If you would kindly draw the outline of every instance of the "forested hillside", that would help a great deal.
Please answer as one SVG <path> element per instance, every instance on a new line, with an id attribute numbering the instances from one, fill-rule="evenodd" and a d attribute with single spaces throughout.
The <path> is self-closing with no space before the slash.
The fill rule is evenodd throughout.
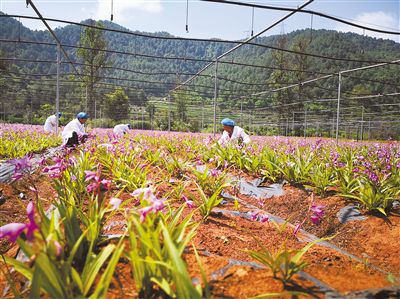
<path id="1" fill-rule="evenodd" d="M 350 33 L 343 33 L 327 30 L 300 30 L 284 35 L 259 38 L 253 42 L 264 46 L 247 45 L 225 57 L 218 63 L 218 89 L 220 108 L 245 106 L 246 110 L 277 105 L 282 107 L 296 101 L 337 97 L 338 75 L 326 79 L 261 96 L 249 96 L 239 102 L 237 97 L 258 92 L 277 89 L 289 85 L 345 70 L 385 61 L 400 59 L 400 44 L 390 40 L 377 39 Z M 96 90 L 100 105 L 104 102 L 105 94 L 112 92 L 118 84 L 124 89 L 132 105 L 145 106 L 149 97 L 164 97 L 174 87 L 188 78 L 217 56 L 235 45 L 219 42 L 164 39 L 130 35 L 113 32 L 104 32 L 108 52 L 108 67 L 103 69 Z M 26 42 L 43 42 L 54 44 L 54 40 L 47 31 L 33 31 L 23 26 L 16 19 L 0 17 L 0 47 L 2 59 L 0 65 L 8 70 L 1 71 L 0 82 L 3 91 L 1 97 L 3 108 L 16 114 L 26 112 L 33 113 L 45 104 L 52 104 L 54 100 L 54 90 L 56 67 L 56 47 L 52 45 L 40 45 Z M 400 67 L 396 64 L 344 75 L 341 88 L 343 96 L 354 97 L 362 95 L 385 94 L 399 91 Z M 75 71 L 63 57 L 61 90 L 62 106 L 67 109 L 78 105 L 77 98 L 81 99 L 79 108 L 84 108 L 85 92 Z M 214 95 L 214 67 L 211 67 L 199 77 L 192 81 L 187 88 L 187 94 L 174 94 L 173 100 L 182 97 L 186 102 L 209 101 Z M 84 28 L 76 25 L 69 25 L 54 29 L 73 62 L 83 62 L 77 55 L 77 49 L 66 46 L 80 46 Z M 127 31 L 127 29 L 105 20 L 103 27 Z M 172 37 L 168 32 L 153 33 L 133 32 L 142 35 Z M 280 116 L 290 113 L 288 108 L 277 109 Z M 367 107 L 376 101 L 364 101 L 367 110 L 372 108 Z M 356 103 L 348 100 L 345 105 L 351 106 Z M 82 67 L 76 64 L 75 68 L 79 73 Z M 296 53 L 306 53 L 312 55 L 301 55 Z M 87 19 L 86 24 L 93 23 Z"/>

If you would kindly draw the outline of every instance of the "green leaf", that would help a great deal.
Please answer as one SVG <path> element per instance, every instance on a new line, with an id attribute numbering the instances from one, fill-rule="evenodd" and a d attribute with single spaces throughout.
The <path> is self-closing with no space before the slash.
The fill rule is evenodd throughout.
<path id="1" fill-rule="evenodd" d="M 101 250 L 101 252 L 94 258 L 92 258 L 93 252 L 89 252 L 88 255 L 89 262 L 87 264 L 86 263 L 81 276 L 84 287 L 84 290 L 83 295 L 86 295 L 89 291 L 98 273 L 103 265 L 114 250 L 116 245 L 110 244 L 108 246 Z"/>
<path id="2" fill-rule="evenodd" d="M 205 271 L 197 251 L 193 243 L 192 246 L 194 250 L 194 251 L 197 263 L 199 266 L 200 271 L 202 278 L 202 280 L 205 286 L 204 288 L 205 290 L 205 298 L 211 298 L 210 290 Z M 201 289 L 201 284 L 200 286 L 200 291 Z"/>
<path id="3" fill-rule="evenodd" d="M 60 274 L 57 270 L 54 265 L 44 253 L 39 253 L 35 261 L 35 267 L 39 267 L 42 273 L 41 274 L 43 283 L 43 287 L 51 298 L 65 298 L 66 296 L 63 287 L 65 282 L 61 276 L 60 278 Z"/>
<path id="4" fill-rule="evenodd" d="M 4 257 L 7 263 L 8 264 L 14 267 L 15 271 L 19 272 L 20 273 L 30 281 L 32 280 L 33 276 L 33 270 L 24 263 L 16 260 L 12 258 L 5 256 Z"/>
<path id="5" fill-rule="evenodd" d="M 169 282 L 164 278 L 161 278 L 161 281 L 158 279 L 154 277 L 151 277 L 150 281 L 154 282 L 156 284 L 169 296 L 173 298 L 174 296 L 172 295 L 174 295 L 170 285 L 169 286 Z"/>
<path id="6" fill-rule="evenodd" d="M 118 262 L 120 257 L 124 250 L 124 246 L 122 243 L 123 239 L 122 237 L 116 248 L 109 262 L 107 267 L 104 272 L 94 292 L 90 297 L 91 299 L 104 298 L 106 297 L 109 286 L 114 273 L 115 268 Z"/>
<path id="7" fill-rule="evenodd" d="M 71 267 L 71 275 L 73 280 L 75 284 L 79 289 L 82 295 L 84 292 L 83 284 L 81 278 L 79 274 L 75 269 L 76 268 Z"/>

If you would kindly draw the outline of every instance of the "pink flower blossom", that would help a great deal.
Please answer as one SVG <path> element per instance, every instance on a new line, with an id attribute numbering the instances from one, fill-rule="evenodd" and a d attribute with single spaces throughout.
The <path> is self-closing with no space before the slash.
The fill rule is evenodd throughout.
<path id="1" fill-rule="evenodd" d="M 33 166 L 32 165 L 30 161 L 30 157 L 28 156 L 26 156 L 20 159 L 16 158 L 8 161 L 8 163 L 14 165 L 15 167 L 15 171 L 29 169 Z"/>
<path id="2" fill-rule="evenodd" d="M 227 168 L 229 165 L 228 161 L 224 160 L 224 168 Z"/>
<path id="3" fill-rule="evenodd" d="M 301 225 L 300 223 L 299 223 L 295 225 L 294 229 L 293 234 L 296 235 L 300 229 Z"/>
<path id="4" fill-rule="evenodd" d="M 0 227 L 0 239 L 4 238 L 8 238 L 10 242 L 15 242 L 19 236 L 26 228 L 26 224 L 20 223 L 10 223 Z"/>
<path id="5" fill-rule="evenodd" d="M 313 204 L 310 209 L 313 214 L 310 218 L 313 223 L 315 224 L 319 224 L 322 218 L 323 217 L 325 212 L 324 211 L 325 206 L 321 205 L 317 205 Z"/>
<path id="6" fill-rule="evenodd" d="M 100 182 L 103 187 L 105 190 L 109 190 L 111 186 L 111 182 L 110 180 L 102 179 L 104 180 L 100 180 L 102 181 Z"/>
<path id="7" fill-rule="evenodd" d="M 143 194 L 143 199 L 146 200 L 151 200 L 155 197 L 150 187 L 146 188 L 141 188 L 137 189 L 131 193 L 131 196 L 136 197 L 137 197 Z"/>
<path id="8" fill-rule="evenodd" d="M 182 195 L 182 200 L 183 198 L 186 204 L 187 204 L 188 208 L 193 209 L 191 208 L 195 208 L 194 202 L 193 201 L 188 199 L 185 195 Z"/>
<path id="9" fill-rule="evenodd" d="M 97 180 L 96 179 L 96 178 L 98 179 L 97 173 L 92 171 L 85 170 L 84 172 L 85 174 L 85 182 L 89 181 L 93 179 Z"/>
<path id="10" fill-rule="evenodd" d="M 217 177 L 219 173 L 220 172 L 216 169 L 212 169 L 211 168 L 210 173 L 212 177 Z"/>
<path id="11" fill-rule="evenodd" d="M 111 198 L 109 202 L 112 207 L 113 210 L 118 209 L 118 208 L 120 205 L 122 201 L 121 199 L 113 197 L 114 198 Z"/>
<path id="12" fill-rule="evenodd" d="M 19 172 L 15 172 L 12 177 L 13 180 L 15 181 L 20 180 L 23 176 L 23 174 Z"/>
<path id="13" fill-rule="evenodd" d="M 139 209 L 140 217 L 140 222 L 144 222 L 147 216 L 147 214 L 151 212 L 152 210 L 152 206 L 149 206 L 141 209 Z"/>
<path id="14" fill-rule="evenodd" d="M 38 226 L 35 221 L 34 216 L 34 206 L 33 202 L 30 202 L 27 207 L 27 215 L 29 220 L 29 224 L 19 223 L 10 223 L 0 227 L 0 239 L 3 238 L 7 238 L 11 242 L 15 242 L 20 235 L 20 234 L 26 230 L 26 236 L 28 240 L 32 240 L 33 238 L 34 233 L 38 228 Z"/>
<path id="15" fill-rule="evenodd" d="M 29 189 L 35 193 L 38 193 L 37 189 L 33 188 L 35 187 L 30 186 Z"/>
<path id="16" fill-rule="evenodd" d="M 266 215 L 263 214 L 259 212 L 261 211 L 256 211 L 258 212 L 255 212 L 251 214 L 251 218 L 250 219 L 254 221 L 259 221 L 263 223 L 269 221 L 269 217 L 270 216 Z"/>
<path id="17" fill-rule="evenodd" d="M 86 189 L 88 193 L 94 192 L 99 186 L 100 185 L 96 182 L 94 183 L 92 183 L 87 186 Z"/>

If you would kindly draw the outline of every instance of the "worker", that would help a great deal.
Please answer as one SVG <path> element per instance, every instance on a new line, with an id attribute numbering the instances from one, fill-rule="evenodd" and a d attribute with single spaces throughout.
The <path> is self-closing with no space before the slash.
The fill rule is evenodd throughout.
<path id="1" fill-rule="evenodd" d="M 232 119 L 226 118 L 221 121 L 224 130 L 222 135 L 218 142 L 220 144 L 225 144 L 233 140 L 236 140 L 241 146 L 243 143 L 248 144 L 250 141 L 250 137 L 245 133 L 243 128 L 240 127 L 235 125 L 235 123 Z"/>
<path id="2" fill-rule="evenodd" d="M 44 126 L 44 131 L 47 133 L 56 133 L 57 127 L 57 112 L 56 114 L 49 116 L 46 120 Z M 58 119 L 60 118 L 62 114 L 59 111 L 58 114 Z"/>
<path id="3" fill-rule="evenodd" d="M 62 134 L 63 144 L 67 146 L 68 147 L 74 147 L 74 146 L 84 142 L 87 139 L 88 135 L 86 134 L 84 125 L 87 121 L 88 117 L 87 113 L 83 112 L 79 112 L 76 116 L 76 118 L 71 121 L 65 126 L 63 131 Z"/>
<path id="4" fill-rule="evenodd" d="M 118 124 L 120 125 L 116 125 L 113 130 L 114 134 L 118 136 L 122 136 L 127 133 L 131 129 L 131 125 L 129 124 Z"/>

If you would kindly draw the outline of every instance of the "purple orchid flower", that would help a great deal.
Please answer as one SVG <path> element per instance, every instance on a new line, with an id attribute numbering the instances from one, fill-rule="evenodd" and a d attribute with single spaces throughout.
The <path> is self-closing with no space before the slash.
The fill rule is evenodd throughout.
<path id="1" fill-rule="evenodd" d="M 19 236 L 26 228 L 26 224 L 20 223 L 10 223 L 0 227 L 0 239 L 5 238 L 9 239 L 10 242 L 15 242 Z"/>
<path id="2" fill-rule="evenodd" d="M 319 224 L 321 220 L 324 215 L 325 212 L 324 211 L 325 206 L 321 205 L 317 205 L 313 204 L 310 209 L 313 213 L 313 214 L 310 218 L 313 223 L 315 224 Z"/>
<path id="3" fill-rule="evenodd" d="M 143 199 L 146 200 L 153 200 L 155 197 L 150 187 L 146 188 L 141 188 L 137 189 L 130 194 L 131 196 L 136 197 L 137 197 L 143 194 Z"/>
<path id="4" fill-rule="evenodd" d="M 182 198 L 190 209 L 195 208 L 194 202 L 193 201 L 188 199 L 185 195 L 182 195 Z"/>
<path id="5" fill-rule="evenodd" d="M 30 157 L 28 156 L 26 156 L 20 159 L 13 159 L 8 161 L 8 163 L 14 165 L 15 167 L 15 171 L 23 170 L 28 169 L 29 169 L 33 166 L 32 165 L 30 161 Z"/>
<path id="6" fill-rule="evenodd" d="M 5 238 L 9 239 L 10 242 L 15 242 L 22 232 L 26 231 L 26 236 L 29 241 L 33 239 L 34 233 L 38 228 L 38 226 L 35 221 L 34 216 L 34 206 L 33 202 L 30 202 L 27 207 L 27 215 L 29 220 L 29 224 L 21 223 L 10 223 L 0 227 L 0 239 Z"/>
<path id="7" fill-rule="evenodd" d="M 114 198 L 111 198 L 109 202 L 112 207 L 113 210 L 119 209 L 118 208 L 122 202 L 122 200 L 118 198 L 112 197 Z"/>
<path id="8" fill-rule="evenodd" d="M 97 173 L 92 171 L 86 170 L 84 171 L 85 175 L 85 182 L 92 180 L 92 179 L 97 180 L 98 180 L 98 178 Z"/>

